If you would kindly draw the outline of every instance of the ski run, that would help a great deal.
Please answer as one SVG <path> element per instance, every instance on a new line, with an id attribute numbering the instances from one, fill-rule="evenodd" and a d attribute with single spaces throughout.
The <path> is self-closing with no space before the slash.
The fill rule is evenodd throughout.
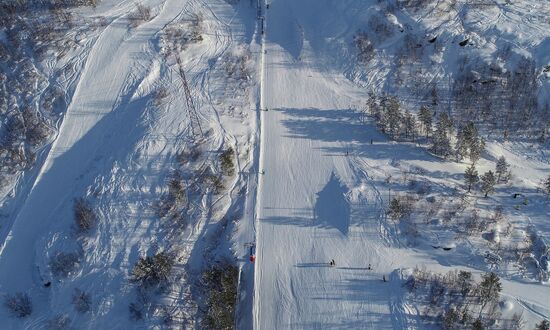
<path id="1" fill-rule="evenodd" d="M 142 0 L 62 1 L 56 5 L 32 0 L 2 5 L 0 33 L 1 86 L 0 289 L 2 329 L 162 329 L 166 328 L 261 329 L 532 329 L 550 319 L 550 157 L 546 135 L 550 100 L 550 4 L 540 0 L 467 2 L 459 0 Z M 37 26 L 53 21 L 50 33 Z"/>

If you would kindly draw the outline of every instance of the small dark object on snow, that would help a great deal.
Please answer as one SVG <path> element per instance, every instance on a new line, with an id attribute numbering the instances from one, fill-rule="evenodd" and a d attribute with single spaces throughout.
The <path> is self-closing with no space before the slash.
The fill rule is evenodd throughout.
<path id="1" fill-rule="evenodd" d="M 386 279 L 384 274 L 383 277 L 383 282 L 386 282 Z"/>
<path id="2" fill-rule="evenodd" d="M 463 47 L 467 45 L 469 41 L 469 39 L 466 39 L 462 41 L 458 44 Z"/>
<path id="3" fill-rule="evenodd" d="M 437 40 L 437 36 L 435 37 L 434 37 L 428 41 L 430 42 L 428 43 L 433 43 Z"/>
<path id="4" fill-rule="evenodd" d="M 521 193 L 514 193 L 513 196 L 514 199 L 522 195 Z"/>
<path id="5" fill-rule="evenodd" d="M 369 270 L 373 269 L 371 268 L 371 264 L 368 265 L 368 270 Z"/>
<path id="6" fill-rule="evenodd" d="M 373 139 L 371 139 L 370 142 L 371 146 L 373 143 Z"/>
<path id="7" fill-rule="evenodd" d="M 51 282 L 49 281 L 45 283 L 44 282 L 44 287 L 50 287 L 51 286 Z"/>
<path id="8" fill-rule="evenodd" d="M 329 264 L 331 267 L 335 266 L 335 262 L 333 258 L 329 263 Z"/>

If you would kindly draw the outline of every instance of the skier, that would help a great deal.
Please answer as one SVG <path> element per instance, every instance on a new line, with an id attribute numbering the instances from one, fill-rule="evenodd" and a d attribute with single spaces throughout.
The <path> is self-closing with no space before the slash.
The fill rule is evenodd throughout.
<path id="1" fill-rule="evenodd" d="M 386 279 L 384 274 L 383 277 L 383 282 L 386 282 Z"/>
<path id="2" fill-rule="evenodd" d="M 334 267 L 335 266 L 335 262 L 333 258 L 329 263 L 331 267 Z"/>
<path id="3" fill-rule="evenodd" d="M 368 265 L 368 270 L 371 270 L 371 264 Z"/>

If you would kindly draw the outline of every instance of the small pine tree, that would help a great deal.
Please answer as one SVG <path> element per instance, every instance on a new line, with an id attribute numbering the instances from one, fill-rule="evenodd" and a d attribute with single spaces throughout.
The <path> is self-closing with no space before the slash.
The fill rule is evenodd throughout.
<path id="1" fill-rule="evenodd" d="M 219 158 L 220 160 L 220 165 L 224 175 L 231 176 L 234 174 L 234 167 L 233 158 L 234 152 L 232 148 L 230 147 L 221 154 Z"/>
<path id="2" fill-rule="evenodd" d="M 452 151 L 450 140 L 447 132 L 448 130 L 446 125 L 444 121 L 440 119 L 436 124 L 436 129 L 432 137 L 432 145 L 431 149 L 434 154 L 446 157 L 450 155 Z"/>
<path id="3" fill-rule="evenodd" d="M 480 297 L 484 304 L 491 301 L 498 301 L 499 295 L 502 290 L 502 284 L 499 278 L 495 273 L 492 272 L 487 274 L 483 274 L 481 283 L 479 285 L 479 289 Z"/>
<path id="4" fill-rule="evenodd" d="M 394 97 L 390 97 L 387 103 L 385 110 L 386 124 L 388 131 L 391 136 L 395 138 L 398 132 L 402 122 L 403 118 L 403 114 L 401 113 L 399 101 Z"/>
<path id="5" fill-rule="evenodd" d="M 468 192 L 470 192 L 473 185 L 474 186 L 479 180 L 478 172 L 476 169 L 474 164 L 473 164 L 468 168 L 467 168 L 464 175 L 465 177 L 465 182 L 468 188 Z"/>
<path id="6" fill-rule="evenodd" d="M 457 284 L 462 295 L 465 297 L 471 292 L 473 285 L 473 277 L 471 272 L 465 271 L 459 271 L 457 280 Z"/>
<path id="7" fill-rule="evenodd" d="M 501 156 L 498 160 L 496 164 L 495 172 L 497 176 L 497 183 L 502 182 L 506 183 L 509 179 L 510 175 L 509 166 L 510 166 L 507 162 L 504 156 Z"/>
<path id="8" fill-rule="evenodd" d="M 74 215 L 75 221 L 80 232 L 86 233 L 90 231 L 96 224 L 98 219 L 96 214 L 94 210 L 89 202 L 83 198 L 79 198 L 74 201 Z"/>
<path id="9" fill-rule="evenodd" d="M 25 293 L 19 292 L 13 295 L 7 295 L 4 302 L 5 306 L 15 317 L 23 318 L 32 314 L 33 308 L 30 296 Z"/>
<path id="10" fill-rule="evenodd" d="M 390 203 L 387 213 L 389 217 L 395 220 L 400 219 L 403 215 L 403 207 L 400 202 L 398 198 L 393 198 Z"/>
<path id="11" fill-rule="evenodd" d="M 471 142 L 470 145 L 470 152 L 469 156 L 472 163 L 476 163 L 480 158 L 483 151 L 485 147 L 485 143 L 481 138 L 477 138 Z"/>
<path id="12" fill-rule="evenodd" d="M 535 330 L 550 330 L 550 324 L 547 320 L 543 320 L 535 326 Z"/>
<path id="13" fill-rule="evenodd" d="M 495 192 L 494 191 L 494 187 L 496 183 L 496 178 L 492 171 L 487 171 L 481 178 L 481 189 L 484 193 L 485 195 L 483 196 L 487 197 L 489 193 Z"/>
<path id="14" fill-rule="evenodd" d="M 404 122 L 403 126 L 406 139 L 411 139 L 415 142 L 417 129 L 416 126 L 416 120 L 414 115 L 412 114 L 407 110 L 406 111 L 404 117 Z"/>
<path id="15" fill-rule="evenodd" d="M 426 135 L 426 138 L 428 138 L 430 131 L 431 133 L 432 125 L 432 116 L 431 112 L 427 107 L 423 106 L 420 109 L 419 114 L 419 118 L 424 128 L 424 131 Z"/>
<path id="16" fill-rule="evenodd" d="M 456 160 L 457 162 L 463 159 L 468 153 L 468 142 L 464 133 L 464 129 L 462 129 L 458 131 L 457 136 L 457 140 L 455 146 L 455 152 Z"/>
<path id="17" fill-rule="evenodd" d="M 485 328 L 482 321 L 478 317 L 472 324 L 472 330 L 484 330 Z"/>
<path id="18" fill-rule="evenodd" d="M 439 121 L 445 129 L 448 136 L 451 132 L 454 126 L 453 120 L 451 118 L 447 112 L 441 112 L 439 117 Z"/>
<path id="19" fill-rule="evenodd" d="M 542 187 L 543 191 L 547 194 L 550 194 L 550 176 L 548 176 L 542 183 Z"/>
<path id="20" fill-rule="evenodd" d="M 142 258 L 140 258 L 133 268 L 131 281 L 137 283 L 143 287 L 151 287 L 167 281 L 172 271 L 174 260 L 172 256 L 165 252 L 161 252 L 153 256 L 149 256 Z"/>
<path id="21" fill-rule="evenodd" d="M 455 309 L 451 307 L 445 313 L 443 321 L 443 329 L 447 330 L 451 330 L 455 328 L 455 326 L 459 320 L 459 315 Z"/>

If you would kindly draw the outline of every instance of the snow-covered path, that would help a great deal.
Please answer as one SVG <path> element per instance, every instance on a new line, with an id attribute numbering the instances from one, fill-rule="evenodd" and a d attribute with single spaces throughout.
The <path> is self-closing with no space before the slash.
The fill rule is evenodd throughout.
<path id="1" fill-rule="evenodd" d="M 109 167 L 117 154 L 127 151 L 136 141 L 136 135 L 131 133 L 138 128 L 141 112 L 134 109 L 144 106 L 144 102 L 138 92 L 138 88 L 147 75 L 151 64 L 151 41 L 160 30 L 182 12 L 187 2 L 176 0 L 167 0 L 159 9 L 159 13 L 151 20 L 129 31 L 125 14 L 117 17 L 120 13 L 109 13 L 116 17 L 94 44 L 86 63 L 80 80 L 57 137 L 25 203 L 0 251 L 0 289 L 7 292 L 28 291 L 41 282 L 35 269 L 37 262 L 36 253 L 42 253 L 35 249 L 49 237 L 42 237 L 57 219 L 71 219 L 70 215 L 61 214 L 60 210 L 67 211 L 66 203 L 71 203 L 70 196 L 82 194 L 84 189 L 103 166 Z M 149 5 L 154 6 L 159 3 L 150 0 Z M 129 6 L 124 13 L 129 12 L 133 7 Z M 35 242 L 36 246 L 29 246 L 29 242 Z"/>
<path id="2" fill-rule="evenodd" d="M 371 185 L 352 168 L 354 144 L 366 138 L 365 132 L 357 127 L 358 115 L 349 109 L 350 102 L 361 93 L 340 75 L 315 67 L 315 54 L 287 16 L 289 4 L 278 0 L 267 12 L 263 100 L 268 111 L 262 113 L 262 136 L 260 168 L 265 173 L 260 177 L 255 298 L 255 329 L 269 329 L 336 327 L 390 328 L 398 323 L 399 313 L 391 309 L 392 291 L 397 294 L 390 283 L 382 284 L 382 273 L 392 268 L 384 263 L 388 253 L 378 231 L 380 208 L 379 197 Z M 328 267 L 328 261 L 335 258 L 337 267 Z M 373 270 L 367 269 L 369 263 L 373 265 Z"/>

